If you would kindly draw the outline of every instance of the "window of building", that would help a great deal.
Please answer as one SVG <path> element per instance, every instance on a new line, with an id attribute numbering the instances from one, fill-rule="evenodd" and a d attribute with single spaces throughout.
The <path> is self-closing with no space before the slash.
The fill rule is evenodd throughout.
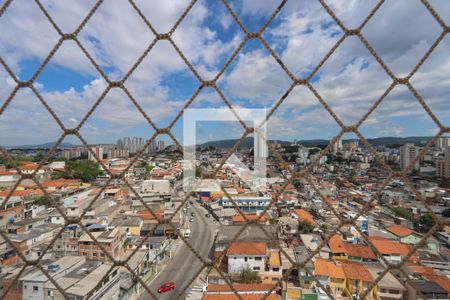
<path id="1" fill-rule="evenodd" d="M 49 297 L 53 297 L 53 291 L 49 290 L 48 289 L 47 294 Z"/>
<path id="2" fill-rule="evenodd" d="M 281 269 L 277 268 L 273 268 L 274 273 L 275 272 L 277 272 Z"/>
<path id="3" fill-rule="evenodd" d="M 39 291 L 39 287 L 37 286 L 33 286 L 33 292 L 38 292 Z"/>
<path id="4" fill-rule="evenodd" d="M 244 261 L 247 262 L 248 260 L 247 256 L 246 258 L 245 256 Z"/>
<path id="5" fill-rule="evenodd" d="M 392 294 L 400 294 L 400 291 L 398 290 L 391 290 L 390 288 L 389 293 Z"/>
<path id="6" fill-rule="evenodd" d="M 262 259 L 262 257 L 255 257 L 256 262 L 257 261 L 261 261 Z"/>
<path id="7" fill-rule="evenodd" d="M 82 252 L 83 257 L 84 256 L 87 256 L 87 253 L 86 252 Z"/>
<path id="8" fill-rule="evenodd" d="M 253 270 L 257 271 L 255 270 L 260 270 L 260 267 L 253 267 Z"/>
<path id="9" fill-rule="evenodd" d="M 93 255 L 93 257 L 97 257 L 97 253 L 94 252 Z"/>
<path id="10" fill-rule="evenodd" d="M 389 291 L 387 289 L 381 288 L 380 291 L 382 293 L 386 293 Z"/>

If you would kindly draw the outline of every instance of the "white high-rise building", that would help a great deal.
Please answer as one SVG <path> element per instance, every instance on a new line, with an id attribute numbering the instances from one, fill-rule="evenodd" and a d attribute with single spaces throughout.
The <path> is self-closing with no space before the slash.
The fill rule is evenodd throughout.
<path id="1" fill-rule="evenodd" d="M 448 147 L 450 146 L 450 137 L 442 137 L 438 139 L 437 139 L 435 147 L 439 150 L 444 150 Z"/>
<path id="2" fill-rule="evenodd" d="M 400 147 L 400 167 L 403 171 L 404 170 L 410 165 L 419 154 L 420 150 L 420 147 L 418 147 L 411 143 L 408 143 Z M 414 170 L 418 170 L 420 166 L 419 161 L 416 161 L 413 168 Z"/>
<path id="3" fill-rule="evenodd" d="M 157 144 L 158 145 L 157 149 L 158 147 L 158 151 L 161 151 L 165 149 L 165 142 L 161 140 L 159 140 Z"/>
<path id="4" fill-rule="evenodd" d="M 446 178 L 450 178 L 450 146 L 446 146 L 444 150 L 444 159 L 440 159 L 436 161 L 436 175 L 437 177 Z"/>
<path id="5" fill-rule="evenodd" d="M 342 141 L 343 140 L 340 139 L 336 140 L 334 144 L 331 146 L 333 146 L 332 149 L 333 154 L 337 154 L 338 152 L 342 150 Z"/>

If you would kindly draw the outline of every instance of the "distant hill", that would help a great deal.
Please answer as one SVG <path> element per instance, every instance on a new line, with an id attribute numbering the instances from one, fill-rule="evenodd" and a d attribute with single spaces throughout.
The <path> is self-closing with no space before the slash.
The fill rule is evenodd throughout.
<path id="1" fill-rule="evenodd" d="M 34 145 L 30 145 L 12 146 L 7 146 L 4 148 L 9 149 L 50 149 L 54 146 L 55 142 L 51 142 L 47 143 Z M 76 147 L 78 146 L 70 143 L 62 143 L 58 145 L 58 148 L 69 148 Z"/>
<path id="2" fill-rule="evenodd" d="M 399 145 L 407 143 L 416 143 L 427 142 L 433 138 L 431 137 L 426 137 L 423 136 L 419 137 L 383 137 L 377 138 L 367 139 L 368 142 L 374 146 L 384 145 L 388 146 L 392 146 Z M 238 141 L 238 139 L 227 139 L 223 140 L 211 141 L 197 145 L 198 147 L 205 148 L 211 146 L 217 148 L 230 148 L 234 146 Z M 297 143 L 307 147 L 325 146 L 329 144 L 330 140 L 320 139 L 315 139 L 313 140 L 301 140 L 297 141 Z M 241 142 L 240 147 L 243 148 L 253 148 L 253 137 L 247 137 Z M 292 145 L 292 141 L 270 140 L 270 142 L 275 142 L 280 144 L 283 146 Z M 355 139 L 343 139 L 343 143 L 348 142 Z"/>

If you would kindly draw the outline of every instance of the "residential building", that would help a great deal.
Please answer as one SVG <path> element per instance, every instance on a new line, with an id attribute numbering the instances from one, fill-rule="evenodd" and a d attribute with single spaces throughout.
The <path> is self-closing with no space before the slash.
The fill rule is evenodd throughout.
<path id="1" fill-rule="evenodd" d="M 94 242 L 90 236 L 86 233 L 82 235 L 79 239 L 79 255 L 84 256 L 89 259 L 96 260 L 106 261 L 108 258 L 98 244 L 102 245 L 112 258 L 117 259 L 124 253 L 125 249 L 126 234 L 125 229 L 118 227 L 111 230 L 95 232 L 91 232 L 92 236 L 96 237 L 97 243 Z"/>
<path id="2" fill-rule="evenodd" d="M 412 163 L 419 154 L 420 150 L 420 148 L 411 143 L 407 143 L 400 147 L 400 167 L 403 171 L 404 170 Z M 416 161 L 413 167 L 414 171 L 419 169 L 419 161 Z"/>
<path id="3" fill-rule="evenodd" d="M 97 160 L 98 159 L 102 160 L 103 158 L 103 147 L 99 146 L 94 146 L 89 148 L 92 150 L 88 152 L 88 156 L 89 160 L 95 161 Z M 97 159 L 96 160 L 95 155 L 94 157 L 93 152 L 97 157 Z"/>
<path id="4" fill-rule="evenodd" d="M 263 299 L 270 300 L 274 300 L 278 299 L 276 292 L 273 288 L 273 284 L 233 284 L 233 290 L 229 285 L 225 284 L 209 284 L 206 291 L 203 295 L 202 300 L 239 300 L 237 299 L 246 300 Z M 239 297 L 235 294 L 235 290 L 238 293 Z"/>
<path id="5" fill-rule="evenodd" d="M 226 255 L 228 260 L 228 274 L 231 275 L 236 274 L 240 274 L 244 269 L 249 268 L 254 271 L 258 271 L 259 272 L 265 270 L 265 262 L 268 256 L 267 245 L 265 242 L 234 242 L 229 247 Z"/>

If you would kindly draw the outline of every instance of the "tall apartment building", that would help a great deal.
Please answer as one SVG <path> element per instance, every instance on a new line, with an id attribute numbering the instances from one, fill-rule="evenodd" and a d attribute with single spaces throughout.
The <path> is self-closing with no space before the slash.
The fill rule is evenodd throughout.
<path id="1" fill-rule="evenodd" d="M 337 154 L 341 149 L 342 151 L 342 141 L 343 140 L 339 139 L 337 140 L 336 140 L 334 144 L 332 146 L 332 152 L 333 154 Z"/>
<path id="2" fill-rule="evenodd" d="M 165 149 L 165 142 L 161 140 L 159 141 L 158 142 L 158 151 L 161 151 Z"/>
<path id="3" fill-rule="evenodd" d="M 436 175 L 437 177 L 446 178 L 450 178 L 450 146 L 446 146 L 444 152 L 444 159 L 440 159 L 436 161 Z"/>
<path id="4" fill-rule="evenodd" d="M 128 158 L 129 156 L 129 151 L 128 149 L 118 148 L 112 148 L 114 149 L 109 149 L 107 154 L 107 158 L 109 159 L 120 158 Z"/>
<path id="5" fill-rule="evenodd" d="M 435 145 L 436 149 L 440 150 L 444 150 L 448 147 L 450 146 L 450 137 L 442 137 L 437 140 Z"/>
<path id="6" fill-rule="evenodd" d="M 83 152 L 84 152 L 82 147 L 78 147 L 74 148 L 70 148 L 64 149 L 62 150 L 60 155 L 61 157 L 69 160 L 73 158 L 76 158 L 81 157 L 82 153 Z"/>
<path id="7" fill-rule="evenodd" d="M 139 137 L 135 137 L 131 138 L 129 137 L 125 137 L 123 138 L 118 140 L 116 144 L 118 149 L 128 149 L 129 153 L 136 153 L 144 149 L 145 143 L 143 138 Z"/>
<path id="8" fill-rule="evenodd" d="M 400 147 L 400 167 L 403 171 L 404 170 L 410 165 L 419 154 L 420 150 L 420 147 L 416 146 L 412 143 L 407 143 Z M 416 161 L 413 168 L 414 170 L 418 170 L 420 165 L 419 161 Z"/>
<path id="9" fill-rule="evenodd" d="M 103 159 L 103 152 L 104 154 L 103 147 L 101 146 L 94 146 L 92 147 L 91 148 L 92 152 L 95 153 L 98 158 L 99 159 Z M 91 160 L 95 161 L 96 159 L 94 155 L 93 155 L 89 150 L 88 155 L 89 160 Z"/>

